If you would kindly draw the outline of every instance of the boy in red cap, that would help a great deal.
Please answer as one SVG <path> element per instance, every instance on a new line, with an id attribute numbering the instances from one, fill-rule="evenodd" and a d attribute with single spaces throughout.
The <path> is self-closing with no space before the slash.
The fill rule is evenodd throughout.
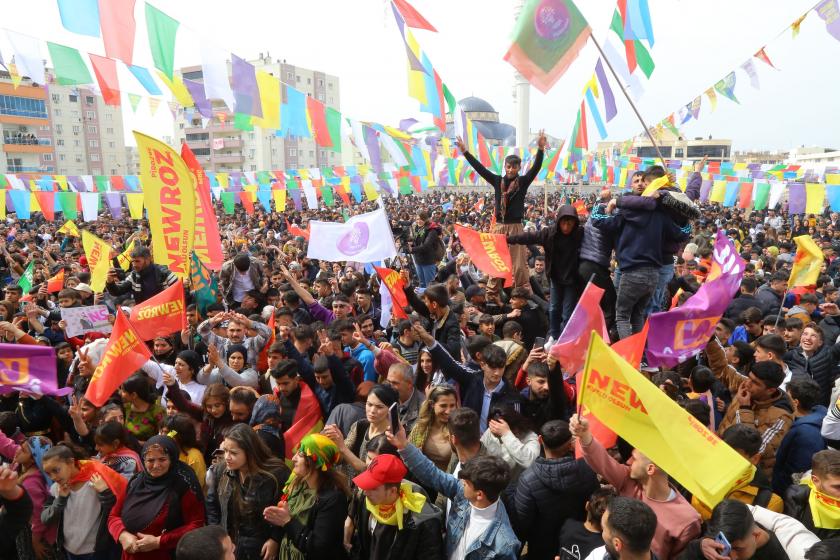
<path id="1" fill-rule="evenodd" d="M 381 454 L 372 461 L 364 472 L 354 478 L 354 483 L 364 492 L 365 498 L 351 513 L 356 531 L 353 541 L 352 557 L 377 560 L 443 559 L 443 542 L 440 510 L 428 502 L 425 494 L 410 482 L 403 480 L 408 470 L 400 457 L 389 454 Z"/>

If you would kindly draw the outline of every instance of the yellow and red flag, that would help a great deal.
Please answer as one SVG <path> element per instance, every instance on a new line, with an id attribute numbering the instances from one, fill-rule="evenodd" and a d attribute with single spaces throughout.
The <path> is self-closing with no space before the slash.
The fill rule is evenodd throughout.
<path id="1" fill-rule="evenodd" d="M 815 286 L 824 260 L 824 255 L 822 251 L 816 244 L 810 235 L 802 235 L 794 238 L 797 248 L 796 256 L 795 256 L 788 285 L 789 288 L 800 286 Z"/>
<path id="2" fill-rule="evenodd" d="M 180 278 L 176 283 L 131 309 L 130 320 L 140 338 L 145 341 L 152 340 L 157 337 L 164 336 L 183 330 L 187 325 L 186 311 L 183 282 Z"/>
<path id="3" fill-rule="evenodd" d="M 481 232 L 455 224 L 455 230 L 465 250 L 479 270 L 487 274 L 492 278 L 505 278 L 504 286 L 509 288 L 513 283 L 513 272 L 510 254 L 505 235 Z"/>
<path id="4" fill-rule="evenodd" d="M 50 293 L 54 293 L 58 292 L 62 290 L 64 286 L 64 282 L 65 278 L 64 269 L 61 269 L 57 274 L 47 280 L 47 291 Z"/>
<path id="5" fill-rule="evenodd" d="M 98 407 L 103 406 L 120 385 L 148 360 L 151 356 L 149 349 L 120 310 L 118 309 L 112 332 L 100 362 L 93 373 L 90 383 L 85 394 L 85 398 Z"/>
<path id="6" fill-rule="evenodd" d="M 391 295 L 393 303 L 392 310 L 395 316 L 400 319 L 404 319 L 409 318 L 404 309 L 408 306 L 407 298 L 404 292 L 405 284 L 404 280 L 400 274 L 394 270 L 373 265 L 374 268 Z"/>

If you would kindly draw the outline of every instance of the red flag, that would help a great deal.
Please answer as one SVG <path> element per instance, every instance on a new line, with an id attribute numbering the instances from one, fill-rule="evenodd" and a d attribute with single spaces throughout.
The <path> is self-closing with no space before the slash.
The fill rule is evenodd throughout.
<path id="1" fill-rule="evenodd" d="M 584 367 L 590 339 L 590 334 L 593 330 L 600 334 L 604 339 L 609 340 L 609 337 L 600 303 L 604 290 L 589 281 L 570 318 L 558 340 L 549 350 L 549 354 L 560 362 L 563 369 L 571 375 L 574 375 Z"/>
<path id="2" fill-rule="evenodd" d="M 118 309 L 112 332 L 101 360 L 94 372 L 84 397 L 96 406 L 101 407 L 128 377 L 129 377 L 151 357 L 150 352 L 121 310 Z"/>
<path id="3" fill-rule="evenodd" d="M 101 27 L 106 56 L 111 59 L 119 59 L 127 65 L 132 65 L 133 51 L 135 39 L 136 22 L 134 16 L 135 0 L 111 0 L 107 1 L 99 0 L 99 5 L 100 27 Z"/>
<path id="4" fill-rule="evenodd" d="M 611 346 L 617 353 L 635 368 L 639 368 L 644 351 L 649 327 L 649 323 L 646 321 L 642 331 L 626 338 L 618 341 Z M 604 425 L 593 415 L 589 413 L 587 409 L 583 409 L 580 415 L 588 420 L 593 437 L 607 449 L 616 446 L 617 436 L 614 432 Z M 580 458 L 582 455 L 579 443 L 576 443 L 576 457 Z M 580 402 L 581 395 L 579 391 L 578 396 L 578 402 Z"/>
<path id="5" fill-rule="evenodd" d="M 116 61 L 110 58 L 89 54 L 96 78 L 101 91 L 104 102 L 108 105 L 116 106 L 120 106 L 121 98 L 118 79 Z"/>
<path id="6" fill-rule="evenodd" d="M 140 338 L 146 342 L 160 336 L 166 336 L 174 332 L 178 332 L 186 328 L 187 324 L 183 282 L 179 279 L 176 283 L 140 304 L 135 305 L 131 310 L 130 318 L 133 326 Z"/>
<path id="7" fill-rule="evenodd" d="M 53 221 L 54 217 L 55 191 L 33 191 L 36 199 L 43 215 L 49 221 Z"/>
<path id="8" fill-rule="evenodd" d="M 585 104 L 582 100 L 578 117 L 579 117 L 578 122 L 577 133 L 574 144 L 574 148 L 581 148 L 586 151 L 588 148 L 588 136 Z"/>
<path id="9" fill-rule="evenodd" d="M 323 420 L 322 411 L 317 397 L 309 386 L 304 383 L 300 384 L 300 400 L 291 426 L 283 432 L 285 444 L 285 453 L 286 459 L 291 460 L 295 454 L 302 438 L 308 434 L 320 431 L 323 427 Z"/>
<path id="10" fill-rule="evenodd" d="M 624 41 L 627 61 L 629 72 L 632 74 L 635 70 L 637 66 L 635 47 L 634 41 L 626 39 Z M 626 0 L 618 0 L 617 7 L 619 11 L 622 24 L 626 27 Z"/>
<path id="11" fill-rule="evenodd" d="M 392 0 L 394 5 L 394 6 L 403 18 L 407 26 L 412 28 L 428 30 L 433 32 L 437 32 L 436 28 L 431 24 L 412 6 L 405 0 Z"/>
<path id="12" fill-rule="evenodd" d="M 268 353 L 269 349 L 275 341 L 276 339 L 275 327 L 276 321 L 275 313 L 272 312 L 271 316 L 268 321 L 267 325 L 271 331 L 271 335 L 263 348 L 260 352 L 257 362 L 258 371 L 265 371 L 268 367 Z"/>
<path id="13" fill-rule="evenodd" d="M 374 268 L 391 295 L 393 304 L 392 311 L 395 316 L 400 319 L 406 319 L 408 317 L 404 309 L 408 306 L 407 298 L 404 292 L 405 284 L 404 280 L 400 274 L 394 270 L 373 265 Z"/>
<path id="14" fill-rule="evenodd" d="M 217 219 L 211 196 L 209 179 L 190 148 L 187 144 L 183 142 L 181 150 L 181 156 L 187 166 L 195 177 L 196 201 L 196 211 L 194 241 L 194 250 L 203 264 L 210 270 L 220 271 L 224 260 Z"/>
<path id="15" fill-rule="evenodd" d="M 247 215 L 253 215 L 255 210 L 254 206 L 254 202 L 253 193 L 247 191 L 243 191 L 239 193 L 240 201 L 245 210 Z"/>
<path id="16" fill-rule="evenodd" d="M 325 105 L 312 97 L 307 97 L 306 100 L 308 114 L 310 119 L 312 132 L 317 145 L 321 147 L 332 147 L 332 142 L 328 126 L 326 120 L 326 109 Z"/>
<path id="17" fill-rule="evenodd" d="M 754 57 L 764 62 L 774 68 L 776 68 L 769 58 L 765 50 L 765 47 L 763 47 L 753 55 Z"/>
<path id="18" fill-rule="evenodd" d="M 504 286 L 508 287 L 513 284 L 513 280 L 511 259 L 505 235 L 479 232 L 456 224 L 455 230 L 465 250 L 479 270 L 487 274 L 492 278 L 505 278 Z"/>
<path id="19" fill-rule="evenodd" d="M 54 293 L 58 292 L 63 289 L 65 276 L 64 273 L 64 269 L 61 269 L 57 274 L 47 280 L 47 289 L 49 293 Z"/>
<path id="20" fill-rule="evenodd" d="M 296 226 L 291 224 L 286 217 L 286 222 L 287 228 L 292 235 L 298 237 L 296 236 L 304 237 L 305 240 L 308 241 L 310 236 L 309 227 L 307 230 L 303 230 Z"/>

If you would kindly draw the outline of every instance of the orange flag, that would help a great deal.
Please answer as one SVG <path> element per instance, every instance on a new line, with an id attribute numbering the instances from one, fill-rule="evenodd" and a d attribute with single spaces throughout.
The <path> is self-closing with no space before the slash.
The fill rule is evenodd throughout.
<path id="1" fill-rule="evenodd" d="M 505 278 L 504 286 L 508 287 L 513 284 L 513 280 L 511 259 L 505 235 L 479 232 L 456 224 L 455 230 L 465 250 L 479 270 L 487 274 L 492 278 Z"/>
<path id="2" fill-rule="evenodd" d="M 152 340 L 157 337 L 164 336 L 183 330 L 187 326 L 183 282 L 179 279 L 176 283 L 140 304 L 134 306 L 131 311 L 130 318 L 133 326 L 140 338 L 145 341 Z"/>
<path id="3" fill-rule="evenodd" d="M 408 315 L 406 314 L 405 309 L 408 305 L 407 298 L 404 292 L 405 284 L 401 275 L 394 270 L 388 268 L 378 267 L 374 265 L 373 267 L 388 290 L 391 295 L 393 303 L 392 309 L 393 315 L 400 319 L 407 319 Z"/>
<path id="4" fill-rule="evenodd" d="M 310 235 L 309 229 L 305 230 L 301 229 L 295 225 L 292 225 L 286 218 L 286 223 L 288 231 L 295 237 L 303 237 L 308 243 Z"/>
<path id="5" fill-rule="evenodd" d="M 103 406 L 120 385 L 148 360 L 152 357 L 150 352 L 121 310 L 118 309 L 112 332 L 101 360 L 94 372 L 84 397 L 98 407 Z"/>
<path id="6" fill-rule="evenodd" d="M 49 293 L 53 293 L 58 292 L 63 289 L 65 277 L 63 268 L 55 275 L 47 280 L 47 289 Z"/>

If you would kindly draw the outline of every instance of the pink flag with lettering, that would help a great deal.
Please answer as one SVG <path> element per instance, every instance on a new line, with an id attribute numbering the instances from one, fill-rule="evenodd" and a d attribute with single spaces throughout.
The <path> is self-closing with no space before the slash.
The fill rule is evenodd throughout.
<path id="1" fill-rule="evenodd" d="M 559 361 L 564 371 L 572 375 L 583 369 L 588 349 L 591 331 L 595 330 L 603 339 L 609 340 L 609 337 L 600 303 L 604 290 L 589 281 L 570 318 L 558 340 L 549 350 L 549 354 Z"/>
<path id="2" fill-rule="evenodd" d="M 723 231 L 719 230 L 715 242 L 712 270 L 716 272 L 713 279 L 706 281 L 695 294 L 688 299 L 684 305 L 666 312 L 652 314 L 649 320 L 650 329 L 646 354 L 648 365 L 655 367 L 661 366 L 672 367 L 700 353 L 705 347 L 714 330 L 717 323 L 739 288 L 745 267 L 745 263 Z"/>

